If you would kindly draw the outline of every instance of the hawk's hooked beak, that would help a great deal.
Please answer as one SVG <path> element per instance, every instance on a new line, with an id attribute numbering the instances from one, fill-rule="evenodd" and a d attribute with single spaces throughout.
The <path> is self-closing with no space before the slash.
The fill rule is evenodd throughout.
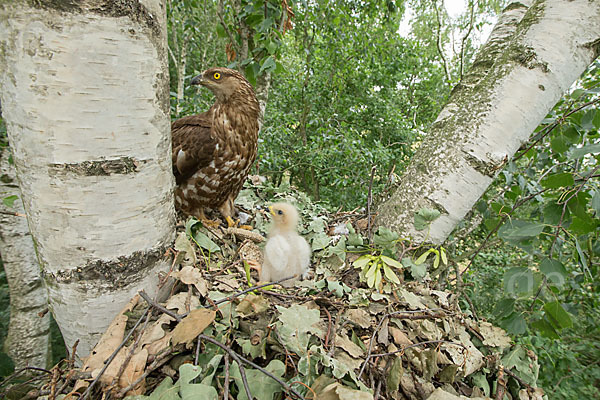
<path id="1" fill-rule="evenodd" d="M 190 84 L 193 85 L 201 85 L 205 83 L 205 81 L 203 77 L 203 74 L 199 74 L 201 75 L 196 76 L 191 80 Z"/>

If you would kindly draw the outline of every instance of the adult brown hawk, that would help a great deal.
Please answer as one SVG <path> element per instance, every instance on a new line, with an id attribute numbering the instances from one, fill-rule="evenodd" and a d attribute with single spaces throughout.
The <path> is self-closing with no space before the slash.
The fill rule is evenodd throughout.
<path id="1" fill-rule="evenodd" d="M 260 108 L 253 89 L 249 82 L 237 71 L 225 68 L 210 68 L 192 79 L 191 84 L 204 86 L 211 90 L 217 99 L 208 111 L 176 120 L 171 124 L 172 138 L 172 154 L 173 172 L 176 178 L 177 187 L 175 191 L 176 206 L 183 211 L 205 221 L 204 208 L 218 209 L 226 219 L 230 226 L 233 224 L 234 202 L 243 184 L 256 157 Z"/>

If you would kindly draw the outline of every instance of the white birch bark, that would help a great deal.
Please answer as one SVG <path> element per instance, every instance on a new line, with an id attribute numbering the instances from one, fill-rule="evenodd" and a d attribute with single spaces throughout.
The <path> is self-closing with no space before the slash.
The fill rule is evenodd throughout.
<path id="1" fill-rule="evenodd" d="M 480 51 L 471 70 L 454 90 L 447 104 L 443 109 L 391 195 L 381 203 L 376 223 L 410 236 L 417 241 L 428 241 L 438 244 L 443 242 L 481 196 L 505 163 L 528 138 L 536 127 L 564 93 L 598 55 L 600 44 L 600 2 L 584 0 L 538 0 L 528 9 L 526 2 L 513 2 L 506 9 L 488 42 Z M 413 227 L 414 215 L 421 208 L 438 209 L 443 214 L 431 224 L 430 230 L 418 232 Z"/>
<path id="2" fill-rule="evenodd" d="M 4 147 L 0 152 L 0 200 L 12 196 L 18 196 L 11 208 L 0 202 L 0 253 L 9 285 L 10 303 L 10 319 L 8 332 L 4 345 L 5 350 L 15 364 L 16 369 L 31 366 L 41 368 L 46 368 L 50 357 L 49 325 L 50 317 L 47 308 L 47 292 L 43 282 L 33 243 L 24 210 L 14 168 L 9 162 L 10 149 Z"/>
<path id="3" fill-rule="evenodd" d="M 163 254 L 174 238 L 173 177 L 171 172 L 168 73 L 166 54 L 165 0 L 88 0 L 80 2 L 26 2 L 4 1 L 0 9 L 0 79 L 3 111 L 25 207 L 49 294 L 50 307 L 69 347 L 79 338 L 78 356 L 86 356 L 112 319 L 133 294 L 142 289 L 155 293 L 158 272 L 169 268 Z"/>

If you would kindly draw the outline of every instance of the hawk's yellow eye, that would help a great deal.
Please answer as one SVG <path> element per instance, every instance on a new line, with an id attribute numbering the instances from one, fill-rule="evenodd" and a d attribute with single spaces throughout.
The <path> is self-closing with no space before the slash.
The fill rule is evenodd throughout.
<path id="1" fill-rule="evenodd" d="M 215 80 L 219 80 L 221 76 L 220 73 L 216 72 L 213 76 Z"/>

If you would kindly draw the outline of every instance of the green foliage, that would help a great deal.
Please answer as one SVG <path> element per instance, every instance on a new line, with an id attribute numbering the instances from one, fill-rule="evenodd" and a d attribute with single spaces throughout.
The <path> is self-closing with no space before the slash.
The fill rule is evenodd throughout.
<path id="1" fill-rule="evenodd" d="M 599 271 L 598 257 L 600 253 L 599 207 L 600 199 L 600 150 L 598 146 L 600 123 L 599 97 L 600 77 L 600 62 L 595 62 L 581 81 L 579 88 L 570 92 L 561 100 L 537 129 L 529 143 L 525 144 L 502 173 L 502 178 L 486 195 L 488 205 L 481 204 L 477 207 L 483 211 L 485 229 L 492 232 L 500 225 L 496 235 L 505 242 L 522 250 L 527 261 L 505 269 L 503 276 L 504 300 L 497 314 L 511 333 L 536 332 L 548 338 L 559 338 L 564 330 L 574 326 L 573 316 L 579 306 L 574 300 L 574 293 L 597 290 L 599 286 L 597 275 Z"/>

